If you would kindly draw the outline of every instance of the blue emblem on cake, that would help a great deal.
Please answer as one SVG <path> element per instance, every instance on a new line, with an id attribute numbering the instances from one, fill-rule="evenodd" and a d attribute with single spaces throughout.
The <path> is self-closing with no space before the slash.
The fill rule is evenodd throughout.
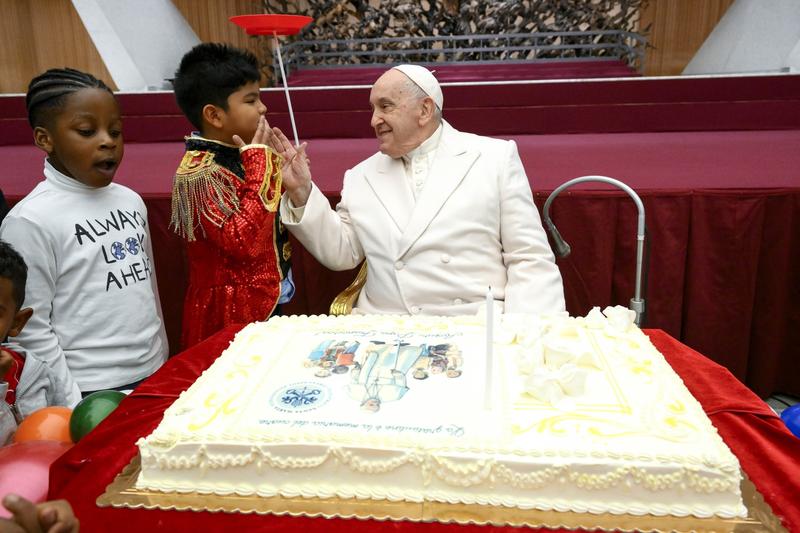
<path id="1" fill-rule="evenodd" d="M 272 407 L 280 411 L 287 412 L 304 412 L 316 409 L 327 403 L 330 399 L 331 395 L 330 388 L 322 383 L 312 382 L 302 382 L 288 385 L 281 387 L 274 392 L 270 401 Z"/>

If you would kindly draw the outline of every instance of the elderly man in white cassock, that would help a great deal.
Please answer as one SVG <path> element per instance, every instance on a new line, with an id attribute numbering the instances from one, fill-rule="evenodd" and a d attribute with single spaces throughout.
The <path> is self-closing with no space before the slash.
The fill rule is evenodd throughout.
<path id="1" fill-rule="evenodd" d="M 272 130 L 270 144 L 287 159 L 282 173 L 285 191 L 280 208 L 283 223 L 318 261 L 332 270 L 352 269 L 367 259 L 368 275 L 353 312 L 370 313 L 449 315 L 475 314 L 485 301 L 490 286 L 496 307 L 503 306 L 506 313 L 541 313 L 561 311 L 565 308 L 562 280 L 532 198 L 531 189 L 514 142 L 460 132 L 442 119 L 443 94 L 431 71 L 416 65 L 399 65 L 385 72 L 373 85 L 370 96 L 372 123 L 380 151 L 345 173 L 341 201 L 334 210 L 312 180 L 303 146 L 296 150 L 278 128 Z"/>

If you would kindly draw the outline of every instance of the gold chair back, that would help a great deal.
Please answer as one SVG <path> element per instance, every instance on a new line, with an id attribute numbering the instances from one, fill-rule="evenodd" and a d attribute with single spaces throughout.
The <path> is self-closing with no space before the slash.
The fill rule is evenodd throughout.
<path id="1" fill-rule="evenodd" d="M 334 298 L 329 311 L 330 315 L 345 315 L 350 314 L 363 286 L 365 285 L 367 274 L 367 261 L 364 260 L 356 277 L 345 289 Z"/>

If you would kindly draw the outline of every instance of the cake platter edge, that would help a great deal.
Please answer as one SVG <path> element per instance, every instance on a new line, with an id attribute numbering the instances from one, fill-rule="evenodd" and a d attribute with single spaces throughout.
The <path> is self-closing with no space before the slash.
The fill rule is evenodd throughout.
<path id="1" fill-rule="evenodd" d="M 526 527 L 634 532 L 638 531 L 657 532 L 785 532 L 785 528 L 750 480 L 743 474 L 742 491 L 744 503 L 748 511 L 747 517 L 734 519 L 661 516 L 644 516 L 513 509 L 504 507 L 426 502 L 421 503 L 332 498 L 297 498 L 202 494 L 194 492 L 186 493 L 169 493 L 137 489 L 135 485 L 140 469 L 140 458 L 137 453 L 96 500 L 98 507 L 136 508 L 184 511 L 196 511 L 334 518 L 470 524 Z"/>

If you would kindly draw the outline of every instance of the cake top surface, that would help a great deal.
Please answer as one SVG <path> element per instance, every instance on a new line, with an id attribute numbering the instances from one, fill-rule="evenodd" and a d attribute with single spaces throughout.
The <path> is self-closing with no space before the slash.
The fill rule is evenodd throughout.
<path id="1" fill-rule="evenodd" d="M 456 450 L 464 454 L 489 453 L 512 456 L 568 458 L 589 463 L 597 458 L 708 465 L 738 476 L 738 463 L 680 379 L 625 311 L 610 309 L 590 313 L 587 317 L 502 315 L 487 329 L 485 317 L 349 316 L 280 316 L 244 328 L 214 365 L 167 410 L 164 420 L 146 442 L 164 450 L 179 444 L 235 441 L 277 445 L 329 443 L 380 449 Z M 486 345 L 489 328 L 492 342 Z"/>

